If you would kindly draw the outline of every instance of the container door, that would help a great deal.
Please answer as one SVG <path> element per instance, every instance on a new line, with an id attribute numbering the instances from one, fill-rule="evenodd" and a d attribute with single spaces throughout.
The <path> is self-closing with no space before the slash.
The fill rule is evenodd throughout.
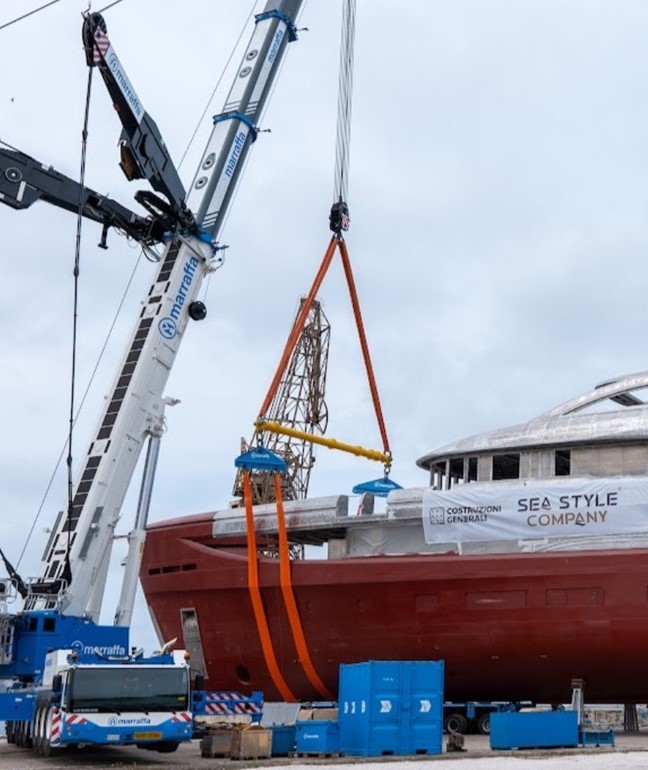
<path id="1" fill-rule="evenodd" d="M 411 683 L 409 716 L 410 724 L 407 734 L 409 741 L 407 754 L 440 754 L 442 750 L 444 673 L 444 665 L 442 661 L 431 661 L 429 662 L 411 662 Z"/>
<path id="2" fill-rule="evenodd" d="M 369 756 L 394 755 L 399 754 L 402 711 L 403 674 L 403 662 L 390 662 L 372 661 L 369 737 Z"/>

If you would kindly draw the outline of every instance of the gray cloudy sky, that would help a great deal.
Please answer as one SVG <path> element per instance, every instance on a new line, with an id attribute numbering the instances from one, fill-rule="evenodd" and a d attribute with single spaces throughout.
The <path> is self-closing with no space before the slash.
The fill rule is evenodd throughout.
<path id="1" fill-rule="evenodd" d="M 358 0 L 350 195 L 352 226 L 348 239 L 394 456 L 393 478 L 407 486 L 426 484 L 414 460 L 431 449 L 461 437 L 525 420 L 611 376 L 646 369 L 648 166 L 648 4 L 640 0 L 435 0 Z M 301 295 L 307 290 L 329 238 L 327 213 L 332 200 L 340 1 L 309 0 L 299 24 L 308 28 L 291 47 L 262 127 L 272 129 L 257 141 L 221 239 L 230 246 L 225 266 L 208 282 L 208 320 L 189 329 L 166 392 L 183 402 L 169 412 L 151 515 L 153 521 L 227 506 L 240 436 L 249 435 Z M 22 213 L 0 206 L 2 279 L 0 415 L 0 479 L 3 492 L 1 546 L 17 559 L 65 438 L 69 391 L 75 217 L 41 203 Z M 112 41 L 146 109 L 155 117 L 173 157 L 180 159 L 251 8 L 251 2 L 125 0 L 105 13 Z M 87 2 L 65 0 L 0 33 L 0 139 L 76 178 L 87 73 L 80 41 L 81 15 Z M 335 263 L 321 296 L 332 327 L 328 398 L 331 437 L 377 448 L 379 443 L 340 267 Z M 96 248 L 100 227 L 87 222 L 84 229 L 79 340 L 79 381 L 86 383 L 139 252 L 113 233 L 108 253 Z M 86 184 L 134 207 L 133 191 L 117 166 L 120 126 L 99 77 L 93 87 Z M 77 453 L 83 453 L 153 269 L 146 262 L 139 269 L 75 434 Z M 380 475 L 379 466 L 322 449 L 311 482 L 312 495 L 349 491 L 353 483 Z M 36 574 L 48 527 L 65 501 L 65 474 L 61 469 L 20 566 L 26 575 Z M 180 172 L 187 184 L 210 132 L 206 118 Z M 0 25 L 42 3 L 5 0 L 0 9 Z M 144 608 L 139 606 L 135 640 L 152 638 Z M 229 71 L 207 114 L 219 112 L 233 73 Z M 123 512 L 126 532 L 137 494 L 131 494 Z M 106 621 L 115 610 L 112 594 L 106 602 Z"/>

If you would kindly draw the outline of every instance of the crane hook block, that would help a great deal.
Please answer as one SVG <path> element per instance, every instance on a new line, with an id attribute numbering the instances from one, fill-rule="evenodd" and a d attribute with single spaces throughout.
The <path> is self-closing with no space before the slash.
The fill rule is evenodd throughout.
<path id="1" fill-rule="evenodd" d="M 344 201 L 340 200 L 338 202 L 334 203 L 331 209 L 329 218 L 331 231 L 339 235 L 343 231 L 348 231 L 350 226 L 349 210 L 347 205 Z"/>
<path id="2" fill-rule="evenodd" d="M 352 492 L 354 494 L 371 493 L 376 496 L 385 497 L 392 491 L 402 489 L 402 486 L 387 477 L 381 478 L 361 483 L 353 487 Z"/>
<path id="3" fill-rule="evenodd" d="M 281 473 L 287 471 L 287 463 L 281 458 L 262 446 L 258 446 L 242 454 L 235 459 L 235 467 L 239 467 L 248 470 L 261 470 L 277 472 Z"/>

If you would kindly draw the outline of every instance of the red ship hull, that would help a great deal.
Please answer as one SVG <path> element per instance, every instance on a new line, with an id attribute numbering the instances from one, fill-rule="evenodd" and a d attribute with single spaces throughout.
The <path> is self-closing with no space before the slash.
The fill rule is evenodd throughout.
<path id="1" fill-rule="evenodd" d="M 640 549 L 461 556 L 421 554 L 358 557 L 339 560 L 301 560 L 292 562 L 292 584 L 303 629 L 315 671 L 333 694 L 337 692 L 339 664 L 371 660 L 445 660 L 445 698 L 453 700 L 527 700 L 555 703 L 570 699 L 572 678 L 584 679 L 588 702 L 645 702 L 648 698 L 648 551 Z M 244 543 L 213 537 L 211 513 L 150 526 L 141 571 L 144 593 L 164 639 L 183 638 L 181 610 L 196 610 L 209 687 L 226 690 L 262 690 L 266 700 L 283 700 L 267 668 L 248 589 L 247 558 Z M 261 592 L 279 669 L 297 700 L 322 700 L 322 694 L 311 684 L 297 653 L 279 583 L 279 563 L 277 559 L 259 558 Z"/>

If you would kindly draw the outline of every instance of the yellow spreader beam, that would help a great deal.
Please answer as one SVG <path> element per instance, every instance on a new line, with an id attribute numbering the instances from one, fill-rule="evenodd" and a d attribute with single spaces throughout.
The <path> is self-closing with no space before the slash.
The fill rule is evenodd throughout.
<path id="1" fill-rule="evenodd" d="M 327 447 L 331 449 L 336 449 L 377 461 L 389 466 L 392 461 L 391 455 L 387 453 L 376 450 L 368 449 L 358 445 L 353 445 L 339 441 L 335 439 L 316 436 L 307 432 L 284 426 L 279 423 L 260 419 L 255 423 L 255 427 L 260 432 L 265 431 L 289 436 Z"/>

